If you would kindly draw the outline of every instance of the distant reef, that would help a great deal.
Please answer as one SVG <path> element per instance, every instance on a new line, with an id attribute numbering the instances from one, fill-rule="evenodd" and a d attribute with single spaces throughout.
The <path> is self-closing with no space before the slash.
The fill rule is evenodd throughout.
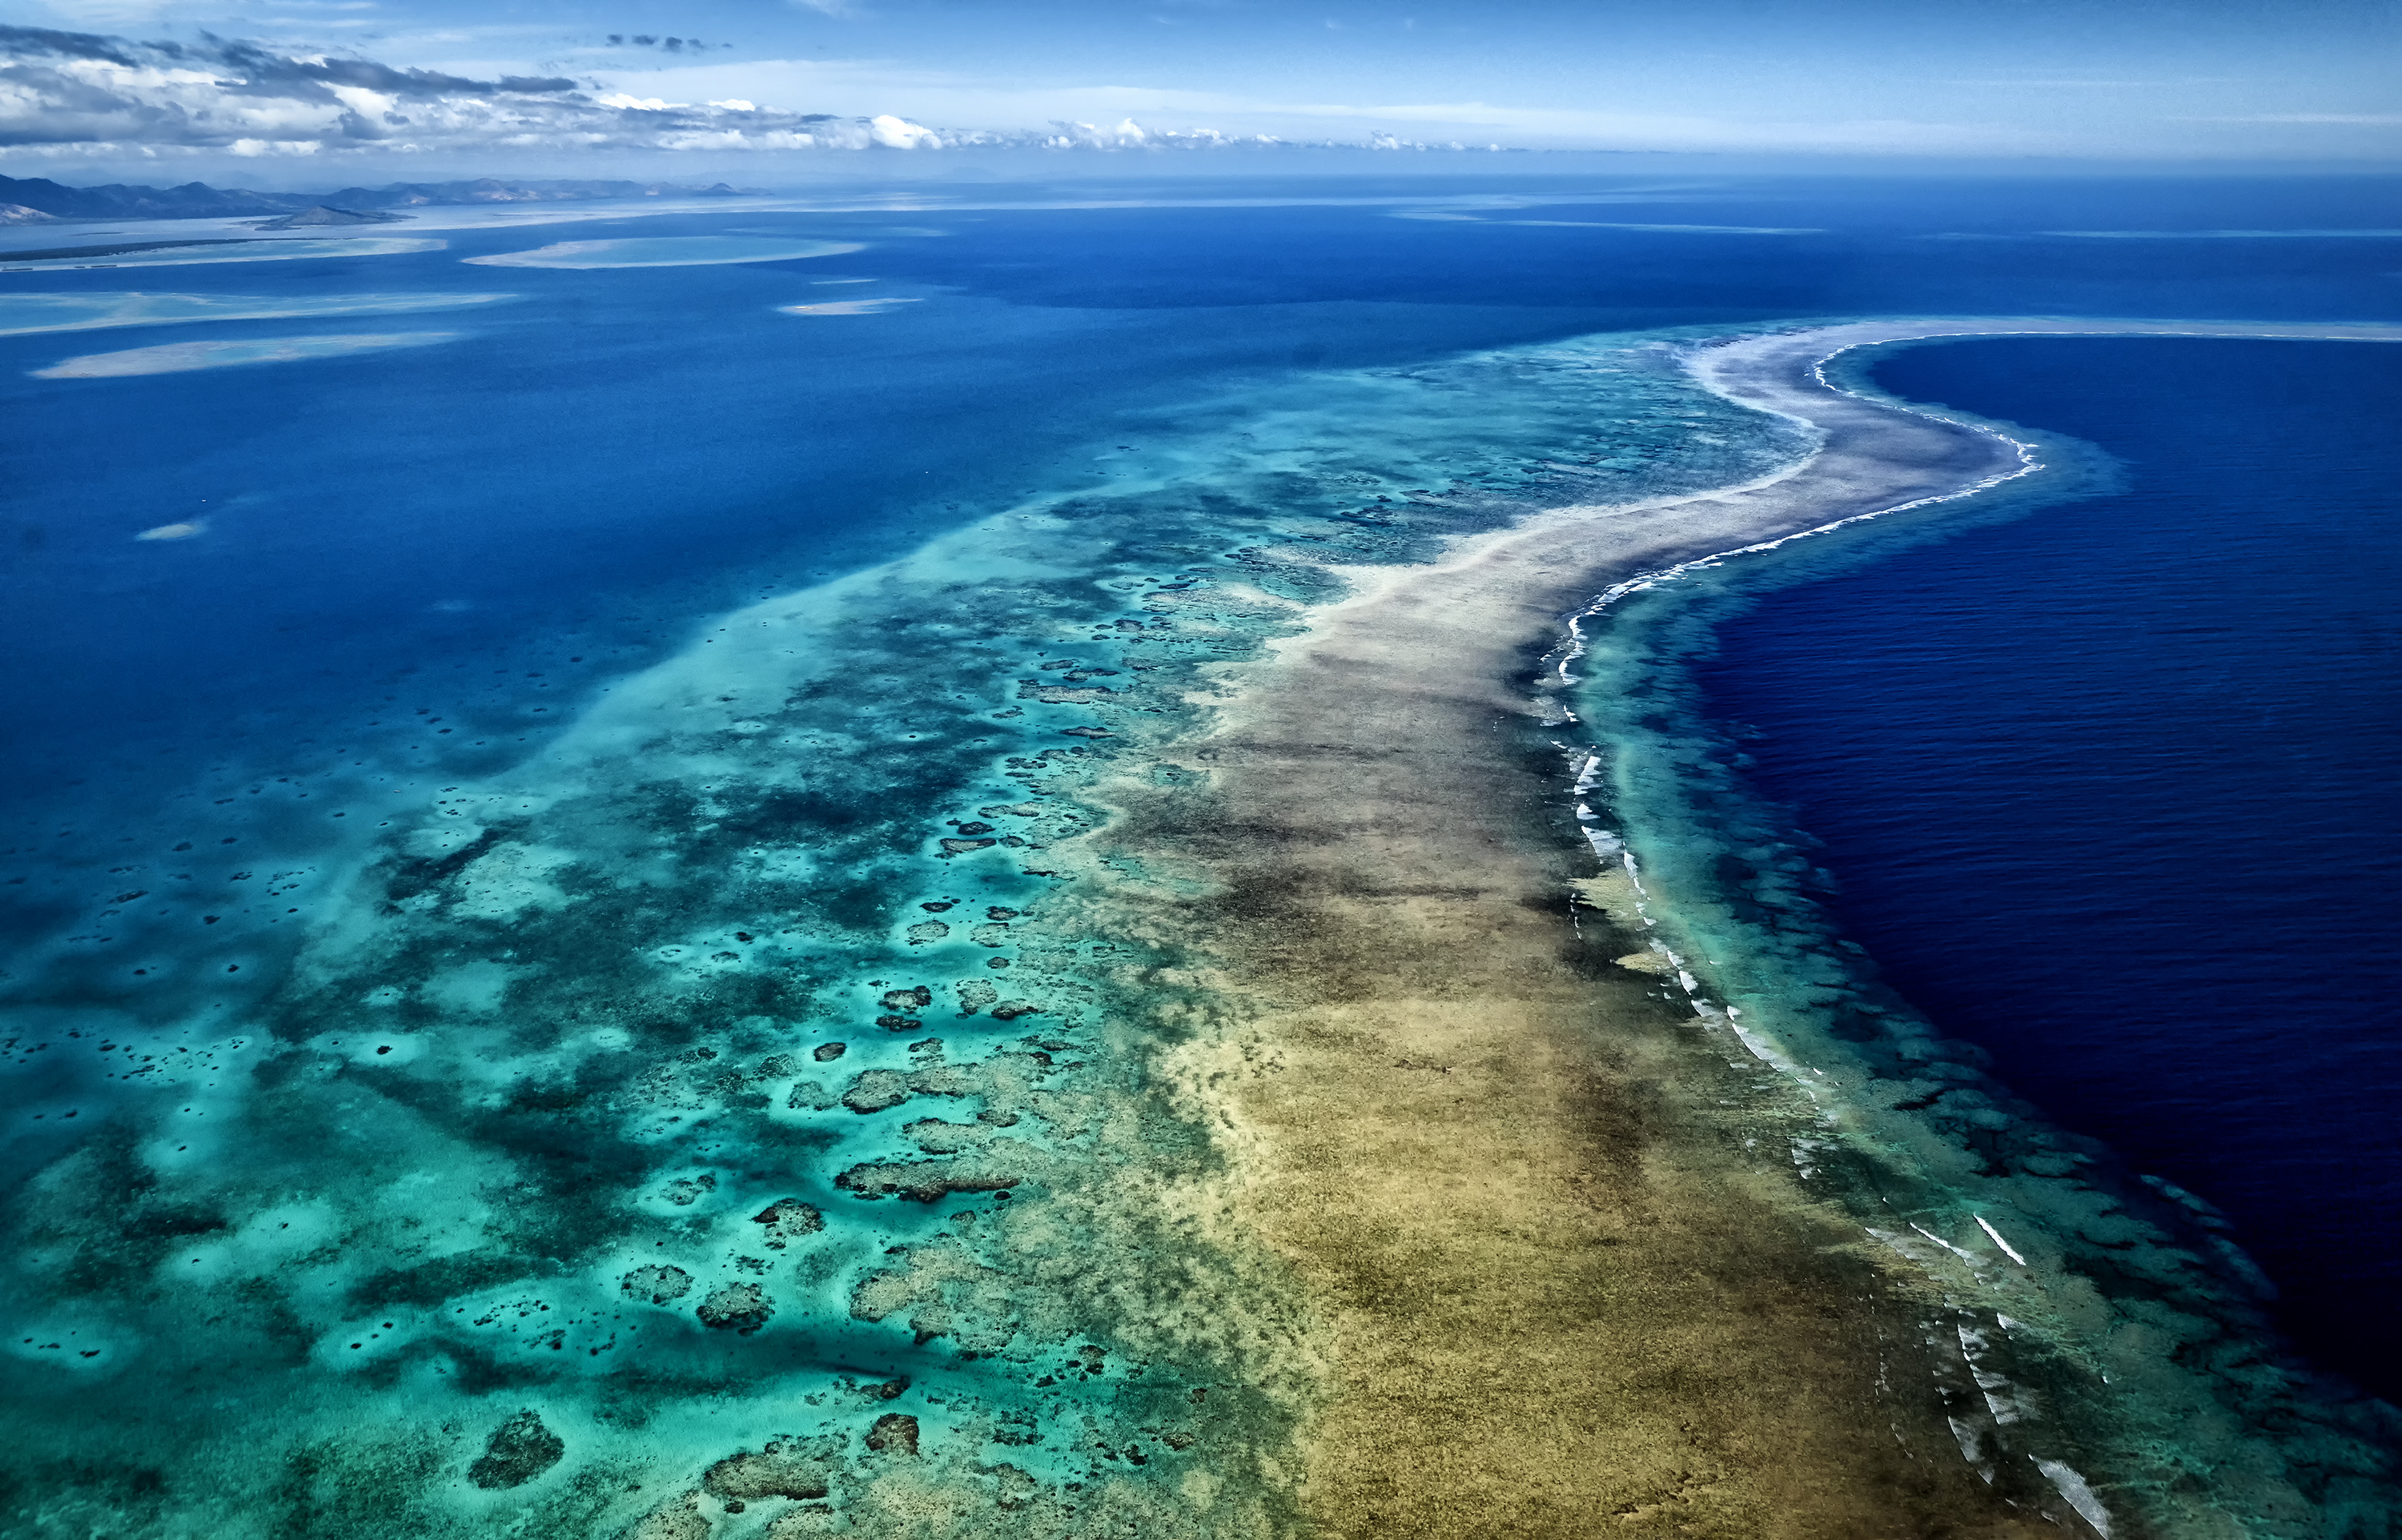
<path id="1" fill-rule="evenodd" d="M 252 227 L 264 230 L 279 230 L 305 227 L 352 226 L 400 222 L 410 216 L 380 211 L 362 211 L 332 207 L 322 204 L 301 212 L 255 223 Z"/>
<path id="2" fill-rule="evenodd" d="M 47 179 L 0 177 L 0 224 L 38 223 L 44 216 L 54 219 L 144 219 L 261 215 L 292 218 L 276 227 L 383 221 L 371 211 L 418 207 L 490 203 L 614 199 L 650 197 L 741 197 L 754 194 L 721 184 L 706 187 L 613 180 L 514 181 L 491 178 L 428 184 L 395 184 L 380 188 L 348 187 L 335 192 L 277 193 L 215 188 L 197 181 L 169 188 L 117 184 L 73 188 Z"/>

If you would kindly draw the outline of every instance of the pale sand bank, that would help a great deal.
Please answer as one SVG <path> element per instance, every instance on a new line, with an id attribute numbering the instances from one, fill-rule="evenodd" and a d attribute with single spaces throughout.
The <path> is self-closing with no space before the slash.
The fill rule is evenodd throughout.
<path id="1" fill-rule="evenodd" d="M 1150 861 L 1184 862 L 1206 896 L 1154 907 L 1155 923 L 1218 960 L 1210 987 L 1227 1013 L 1187 1054 L 1187 1085 L 1235 1156 L 1229 1224 L 1287 1258 L 1318 1319 L 1328 1371 L 1302 1486 L 1308 1520 L 1325 1535 L 2002 1536 L 2088 1533 L 2064 1492 L 2028 1468 L 1990 1488 L 1966 1463 L 1935 1391 L 1941 1351 L 1926 1344 L 1926 1283 L 1797 1182 L 1783 1140 L 1811 1125 L 1758 1090 L 1760 1066 L 1731 1059 L 1657 975 L 1616 966 L 1641 939 L 1567 899 L 1594 862 L 1563 818 L 1557 767 L 1540 754 L 1524 677 L 1593 595 L 1642 573 L 1983 485 L 2023 470 L 2022 449 L 2006 439 L 1831 390 L 1815 365 L 1842 349 L 1906 338 L 2019 332 L 2396 339 L 2396 328 L 2006 320 L 1860 323 L 1704 347 L 1689 364 L 1714 391 L 1814 425 L 1823 447 L 1789 472 L 1713 495 L 1551 513 L 1464 543 L 1437 565 L 1352 571 L 1355 590 L 1260 664 L 1229 667 L 1215 732 L 1176 756 L 1199 775 L 1192 787 L 1120 786 L 1118 839 Z"/>
<path id="2" fill-rule="evenodd" d="M 338 335 L 173 343 L 69 358 L 29 374 L 37 378 L 118 378 L 270 363 L 316 361 L 383 351 L 426 346 L 458 339 L 467 334 L 456 332 L 421 332 L 396 334 Z"/>
<path id="3" fill-rule="evenodd" d="M 558 242 L 530 251 L 490 254 L 462 259 L 467 265 L 586 270 L 608 268 L 706 266 L 786 261 L 851 254 L 865 249 L 862 242 L 792 239 L 773 240 L 722 236 L 630 238 Z"/>
<path id="4" fill-rule="evenodd" d="M 851 316 L 885 313 L 894 307 L 921 302 L 920 296 L 880 296 L 861 299 L 796 304 L 777 308 L 781 314 L 823 316 Z"/>

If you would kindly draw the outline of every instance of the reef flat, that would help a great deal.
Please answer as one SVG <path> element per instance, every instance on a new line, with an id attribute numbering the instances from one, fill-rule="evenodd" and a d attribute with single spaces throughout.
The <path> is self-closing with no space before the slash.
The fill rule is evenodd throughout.
<path id="1" fill-rule="evenodd" d="M 1186 1055 L 1190 1082 L 1236 1153 L 1232 1222 L 1288 1257 L 1322 1331 L 1329 1385 L 1308 1438 L 1302 1506 L 1317 1533 L 1587 1534 L 1600 1516 L 1626 1532 L 1734 1535 L 2321 1533 L 2316 1504 L 2354 1478 L 2365 1512 L 2379 1506 L 2379 1455 L 2342 1427 L 2290 1460 L 2245 1438 L 2309 1421 L 2285 1384 L 2234 1392 L 2165 1360 L 2243 1337 L 2194 1277 L 2117 1278 L 2053 1232 L 2136 1245 L 2140 1228 L 2107 1192 L 2030 1195 L 2084 1158 L 2038 1135 L 2015 1176 L 1980 1185 L 1973 1140 L 1871 1123 L 1865 1109 L 1942 1086 L 1932 1046 L 1898 1069 L 1711 1002 L 1712 959 L 1672 951 L 1618 832 L 1571 821 L 1566 780 L 1589 793 L 1601 758 L 1560 749 L 1579 730 L 1528 687 L 1587 596 L 1699 559 L 1996 485 L 2036 468 L 2029 445 L 1829 386 L 1819 364 L 1845 349 L 1907 338 L 2012 331 L 2394 337 L 2388 327 L 2237 327 L 2009 320 L 1856 324 L 1742 339 L 1693 353 L 1693 373 L 1724 396 L 1808 422 L 1818 452 L 1747 488 L 1629 505 L 1562 509 L 1464 543 L 1436 564 L 1350 573 L 1355 587 L 1259 662 L 1225 667 L 1214 731 L 1173 754 L 1190 784 L 1113 788 L 1124 818 L 1110 836 L 1154 861 L 1173 851 L 1204 898 L 1157 906 L 1156 925 L 1210 957 L 1219 1025 Z M 2182 1290 L 2194 1316 L 2146 1320 L 2143 1297 Z"/>

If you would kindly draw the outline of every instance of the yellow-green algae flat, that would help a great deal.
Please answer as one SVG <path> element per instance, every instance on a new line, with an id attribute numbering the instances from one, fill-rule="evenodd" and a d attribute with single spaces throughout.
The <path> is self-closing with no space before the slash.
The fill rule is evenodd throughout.
<path id="1" fill-rule="evenodd" d="M 2189 1277 L 2160 1285 L 2191 1313 L 2146 1313 L 2147 1284 L 2119 1300 L 2064 1260 L 2050 1231 L 2078 1225 L 2155 1246 L 2104 1191 L 2037 1206 L 1980 1156 L 1859 1102 L 1872 1077 L 1814 1042 L 1799 1064 L 1762 1023 L 1692 999 L 1703 959 L 1674 958 L 1645 923 L 1632 870 L 1601 869 L 1566 811 L 1553 708 L 1524 691 L 1580 597 L 1686 562 L 2037 474 L 2029 445 L 1828 389 L 1815 366 L 1839 350 L 1906 337 L 1994 331 L 2181 331 L 2164 323 L 1901 322 L 1762 337 L 1701 356 L 1694 366 L 1722 392 L 1813 423 L 1818 452 L 1740 489 L 1609 510 L 1572 510 L 1467 542 L 1433 566 L 1365 571 L 1266 661 L 1228 669 L 1212 732 L 1167 754 L 1189 777 L 1106 789 L 1124 814 L 1110 836 L 1163 870 L 1181 859 L 1186 892 L 1151 906 L 1157 932 L 1210 959 L 1208 1023 L 1178 1062 L 1235 1153 L 1228 1228 L 1264 1238 L 1292 1263 L 1319 1328 L 1326 1396 L 1305 1436 L 1304 1522 L 1315 1533 L 1843 1535 L 2317 1533 L 2316 1500 L 2379 1464 L 2338 1424 L 2289 1464 L 2245 1414 L 2313 1422 L 2303 1386 L 2270 1372 L 2243 1392 L 2172 1364 L 2229 1329 Z M 2032 1258 L 1978 1214 L 1975 1254 L 1931 1232 L 1939 1191 L 2000 1203 Z M 1857 1162 L 1857 1185 L 1808 1184 L 1815 1166 Z M 2272 335 L 2360 334 L 2361 328 L 2265 327 Z"/>

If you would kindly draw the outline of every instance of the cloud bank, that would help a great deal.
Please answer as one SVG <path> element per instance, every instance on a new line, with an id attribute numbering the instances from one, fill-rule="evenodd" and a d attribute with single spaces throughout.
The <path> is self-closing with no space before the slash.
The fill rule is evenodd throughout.
<path id="1" fill-rule="evenodd" d="M 1113 127 L 1063 121 L 1040 130 L 938 130 L 890 114 L 863 117 L 796 111 L 738 98 L 685 103 L 603 90 L 596 83 L 565 77 L 506 76 L 486 80 L 331 54 L 288 55 L 248 42 L 204 35 L 199 43 L 141 42 L 111 35 L 0 25 L 0 153 L 101 158 L 185 153 L 258 157 L 486 151 L 657 151 L 932 150 L 983 146 L 1051 149 L 1208 149 L 1285 145 L 1274 136 L 1147 129 L 1128 117 Z M 1362 143 L 1380 148 L 1415 147 L 1387 134 Z"/>

